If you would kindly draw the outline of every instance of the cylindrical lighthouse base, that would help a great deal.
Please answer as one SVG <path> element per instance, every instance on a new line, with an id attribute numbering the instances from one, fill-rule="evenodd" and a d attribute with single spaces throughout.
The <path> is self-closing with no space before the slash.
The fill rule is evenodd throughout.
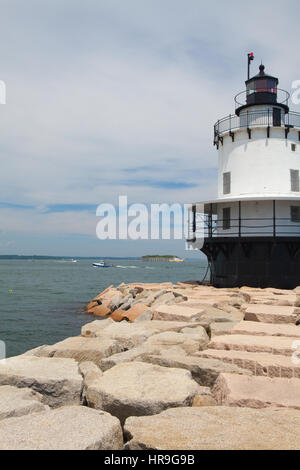
<path id="1" fill-rule="evenodd" d="M 300 285 L 300 237 L 280 237 L 276 238 L 268 237 L 251 237 L 221 238 L 220 237 L 213 239 L 207 238 L 201 251 L 206 254 L 211 266 L 211 282 L 213 286 L 222 288 L 239 287 L 245 286 L 262 288 L 271 287 L 283 289 L 292 289 Z"/>

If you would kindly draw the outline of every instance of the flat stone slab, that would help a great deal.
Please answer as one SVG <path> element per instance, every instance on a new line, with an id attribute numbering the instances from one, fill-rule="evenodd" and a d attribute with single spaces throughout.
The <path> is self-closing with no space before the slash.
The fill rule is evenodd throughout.
<path id="1" fill-rule="evenodd" d="M 229 364 L 219 360 L 207 358 L 203 358 L 185 355 L 181 352 L 175 350 L 173 351 L 163 351 L 159 354 L 145 354 L 136 359 L 137 361 L 141 361 L 157 365 L 164 367 L 173 368 L 185 369 L 191 372 L 193 378 L 200 386 L 211 387 L 213 386 L 218 377 L 221 372 L 227 372 L 239 374 L 246 374 L 251 375 L 252 373 L 248 369 L 244 369 L 234 364 Z"/>
<path id="2" fill-rule="evenodd" d="M 185 356 L 186 353 L 192 354 L 199 350 L 200 346 L 204 347 L 205 343 L 207 345 L 209 341 L 199 342 L 198 334 L 195 340 L 193 334 L 183 334 L 175 332 L 166 332 L 156 335 L 154 335 L 149 338 L 141 345 L 123 352 L 111 356 L 100 361 L 100 368 L 103 372 L 119 364 L 135 361 L 143 361 L 144 356 L 153 355 L 160 355 L 168 351 L 176 351 L 181 356 Z"/>
<path id="3" fill-rule="evenodd" d="M 114 321 L 121 321 L 125 320 L 128 321 L 133 322 L 138 318 L 144 313 L 149 310 L 149 307 L 148 307 L 142 303 L 138 303 L 134 305 L 130 308 L 130 309 L 126 311 L 121 308 L 118 309 L 113 312 L 110 316 Z"/>
<path id="4" fill-rule="evenodd" d="M 101 359 L 122 351 L 120 344 L 115 340 L 108 338 L 87 338 L 78 336 L 80 337 L 71 337 L 66 339 L 51 346 L 45 346 L 34 351 L 32 355 L 36 355 L 40 357 L 53 357 L 70 358 L 74 359 L 79 363 L 87 361 L 91 361 L 98 365 L 100 364 Z"/>
<path id="5" fill-rule="evenodd" d="M 267 305 L 261 304 L 251 304 L 247 306 L 244 306 L 245 320 L 248 321 L 254 321 L 266 323 L 274 323 L 281 324 L 288 323 L 295 324 L 296 318 L 300 312 L 300 308 L 289 306 Z"/>
<path id="6" fill-rule="evenodd" d="M 149 347 L 142 345 L 124 352 L 113 355 L 100 361 L 100 369 L 104 372 L 108 370 L 117 365 L 134 361 L 139 360 L 144 355 L 148 353 L 153 353 L 159 354 L 160 352 L 158 348 L 154 347 Z"/>
<path id="7" fill-rule="evenodd" d="M 293 296 L 295 291 L 294 291 L 287 289 L 279 289 L 271 287 L 266 287 L 268 288 L 262 289 L 262 292 L 268 292 L 278 296 L 287 295 Z"/>
<path id="8" fill-rule="evenodd" d="M 237 322 L 212 322 L 210 325 L 210 329 L 211 337 L 224 335 L 227 334 L 231 334 Z M 244 322 L 240 322 L 238 323 L 242 323 Z"/>
<path id="9" fill-rule="evenodd" d="M 81 402 L 82 382 L 82 377 L 78 370 L 78 363 L 73 359 L 36 357 L 24 355 L 10 358 L 0 361 L 0 385 L 11 385 L 20 388 L 31 388 L 42 395 L 42 402 L 51 407 L 57 407 L 72 404 L 78 404 Z"/>
<path id="10" fill-rule="evenodd" d="M 300 329 L 298 326 L 290 324 L 277 324 L 265 323 L 250 321 L 243 321 L 234 325 L 232 329 L 229 330 L 231 334 L 245 334 L 249 335 L 270 336 L 280 336 L 287 337 L 300 338 Z"/>
<path id="11" fill-rule="evenodd" d="M 275 407 L 281 407 L 294 408 L 300 410 L 300 379 L 290 379 L 250 376 L 238 376 L 234 374 L 225 374 L 219 376 L 212 391 L 214 397 L 219 405 L 256 408 Z"/>
<path id="12" fill-rule="evenodd" d="M 87 324 L 82 327 L 82 336 L 85 337 L 92 338 L 90 337 L 109 338 L 118 341 L 120 347 L 124 347 L 129 349 L 143 344 L 150 336 L 167 331 L 173 331 L 178 332 L 185 327 L 191 325 L 187 322 L 153 321 L 144 321 L 131 323 L 125 322 L 117 323 L 112 320 L 97 320 L 88 324 Z M 200 322 L 191 323 L 195 327 L 203 324 Z"/>
<path id="13" fill-rule="evenodd" d="M 175 368 L 171 369 L 154 365 L 137 362 L 119 364 L 105 372 L 102 376 L 95 380 L 86 387 L 86 399 L 89 406 L 106 411 L 113 415 L 118 417 L 122 423 L 130 416 L 135 416 L 156 414 L 167 408 L 182 406 L 191 406 L 194 398 L 199 393 L 199 385 L 193 380 L 190 371 Z"/>
<path id="14" fill-rule="evenodd" d="M 97 306 L 93 308 L 88 310 L 86 313 L 96 315 L 94 316 L 106 318 L 107 316 L 111 314 L 110 303 L 109 301 L 105 301 L 103 300 L 101 304 L 102 305 L 97 305 Z"/>
<path id="15" fill-rule="evenodd" d="M 220 289 L 212 287 L 213 286 L 196 286 L 192 288 L 190 288 L 190 286 L 180 283 L 179 285 L 186 288 L 180 290 L 181 293 L 186 293 L 186 295 L 196 298 L 200 299 L 204 297 L 217 297 L 221 296 L 221 297 L 227 294 L 227 290 L 220 288 Z"/>
<path id="16" fill-rule="evenodd" d="M 137 282 L 133 283 L 127 284 L 122 284 L 122 288 L 132 289 L 137 287 L 141 287 L 142 289 L 146 289 L 150 291 L 152 290 L 155 291 L 159 291 L 163 289 L 169 289 L 174 287 L 174 285 L 172 282 L 152 283 L 142 283 Z M 121 288 L 121 286 L 118 287 Z"/>
<path id="17" fill-rule="evenodd" d="M 279 306 L 277 305 L 286 306 L 298 306 L 299 304 L 298 296 L 295 293 L 277 295 L 274 293 L 269 293 L 263 290 L 261 292 L 257 292 L 254 294 L 250 294 L 250 300 L 251 304 L 255 304 L 255 303 L 259 304 L 272 305 Z"/>
<path id="18" fill-rule="evenodd" d="M 238 322 L 244 319 L 244 313 L 237 309 L 229 305 L 219 308 L 215 308 L 210 306 L 202 307 L 204 310 L 204 314 L 200 317 L 202 322 L 207 322 L 210 324 L 216 322 L 221 323 Z"/>
<path id="19" fill-rule="evenodd" d="M 169 331 L 158 334 L 152 336 L 146 341 L 145 345 L 160 348 L 165 348 L 178 347 L 190 354 L 192 353 L 206 348 L 209 342 L 209 338 L 204 328 L 201 327 L 201 331 L 198 330 L 199 326 L 193 335 L 193 333 L 180 333 Z"/>
<path id="20" fill-rule="evenodd" d="M 217 293 L 213 292 L 207 295 L 207 294 L 203 295 L 196 292 L 192 292 L 194 293 L 187 294 L 188 296 L 189 301 L 205 303 L 205 304 L 217 307 L 220 302 L 230 302 L 231 300 L 231 296 L 223 293 Z"/>
<path id="21" fill-rule="evenodd" d="M 165 411 L 158 415 L 142 417 L 132 417 L 127 419 L 125 425 L 125 436 L 128 441 L 125 447 L 131 450 L 266 450 L 298 450 L 300 446 L 300 411 L 290 409 L 274 410 L 268 409 L 258 410 L 249 408 L 227 407 L 221 406 L 211 407 L 193 407 L 170 409 Z"/>
<path id="22" fill-rule="evenodd" d="M 0 422 L 0 450 L 122 450 L 123 446 L 123 438 L 120 423 L 116 418 L 104 412 L 80 406 L 71 406 L 49 411 L 43 413 L 25 416 L 24 417 L 7 419 Z"/>
<path id="23" fill-rule="evenodd" d="M 192 407 L 214 406 L 217 406 L 216 400 L 213 398 L 211 394 L 201 394 L 203 395 L 199 395 L 195 396 Z"/>
<path id="24" fill-rule="evenodd" d="M 0 420 L 13 417 L 17 417 L 33 413 L 45 411 L 49 409 L 48 407 L 42 404 L 42 396 L 36 392 L 28 388 L 21 389 L 13 386 L 5 385 L 7 386 L 0 386 Z"/>
<path id="25" fill-rule="evenodd" d="M 187 322 L 200 320 L 202 315 L 206 312 L 204 308 L 193 308 L 190 306 L 185 306 L 183 302 L 182 304 L 166 305 L 159 305 L 154 308 L 154 313 L 153 320 L 176 321 L 182 321 Z"/>
<path id="26" fill-rule="evenodd" d="M 217 350 L 210 349 L 196 353 L 195 356 L 200 357 L 214 359 L 223 361 L 229 364 L 234 364 L 244 369 L 247 369 L 251 371 L 253 375 L 258 376 L 292 378 L 300 378 L 300 364 L 293 364 L 292 357 L 259 352 L 253 352 L 230 350 Z"/>
<path id="27" fill-rule="evenodd" d="M 295 351 L 293 348 L 293 342 L 298 340 L 297 338 L 287 337 L 265 336 L 243 335 L 238 335 L 228 334 L 230 335 L 217 336 L 212 339 L 208 347 L 210 349 L 229 350 L 233 350 L 253 352 L 263 352 L 288 356 L 292 356 Z"/>

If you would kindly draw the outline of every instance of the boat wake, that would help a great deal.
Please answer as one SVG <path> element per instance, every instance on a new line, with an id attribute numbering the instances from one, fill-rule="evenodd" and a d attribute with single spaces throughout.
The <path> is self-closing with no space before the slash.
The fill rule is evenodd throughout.
<path id="1" fill-rule="evenodd" d="M 123 269 L 137 269 L 140 267 L 136 266 L 124 266 L 118 265 L 115 267 Z"/>

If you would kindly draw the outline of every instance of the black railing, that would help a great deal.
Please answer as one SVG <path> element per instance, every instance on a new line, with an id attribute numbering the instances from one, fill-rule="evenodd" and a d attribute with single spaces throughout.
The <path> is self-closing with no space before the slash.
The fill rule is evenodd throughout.
<path id="1" fill-rule="evenodd" d="M 300 221 L 294 222 L 289 218 L 277 218 L 272 217 L 268 218 L 250 218 L 214 219 L 208 214 L 202 215 L 196 214 L 195 220 L 190 222 L 188 229 L 188 241 L 194 241 L 205 238 L 232 237 L 249 237 L 253 236 L 282 237 L 287 236 L 300 237 Z"/>
<path id="2" fill-rule="evenodd" d="M 272 110 L 269 109 L 265 111 L 245 112 L 239 116 L 235 115 L 230 115 L 218 120 L 214 127 L 214 143 L 217 144 L 222 136 L 223 135 L 241 129 L 250 129 L 256 127 L 264 127 L 269 128 L 275 125 L 273 120 L 274 118 Z M 276 127 L 285 127 L 286 129 L 295 128 L 300 129 L 300 113 L 291 112 L 285 114 L 283 110 L 280 115 L 280 123 L 276 122 Z"/>

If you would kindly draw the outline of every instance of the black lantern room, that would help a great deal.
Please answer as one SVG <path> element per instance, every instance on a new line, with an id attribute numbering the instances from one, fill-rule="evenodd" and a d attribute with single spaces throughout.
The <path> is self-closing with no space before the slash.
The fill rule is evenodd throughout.
<path id="1" fill-rule="evenodd" d="M 237 99 L 236 101 L 239 106 L 236 110 L 236 114 L 239 116 L 241 111 L 251 106 L 260 105 L 274 105 L 279 107 L 283 109 L 286 114 L 289 110 L 287 103 L 287 98 L 282 102 L 278 102 L 278 85 L 279 81 L 278 78 L 272 76 L 265 73 L 265 66 L 261 64 L 259 68 L 259 73 L 245 82 L 246 86 L 246 92 L 239 94 L 236 98 L 241 95 L 245 96 L 246 94 L 245 104 L 239 103 Z"/>
<path id="2" fill-rule="evenodd" d="M 279 82 L 277 78 L 265 74 L 265 69 L 264 65 L 260 65 L 258 74 L 250 79 L 246 81 L 247 103 L 248 105 L 265 104 L 277 104 L 277 87 Z"/>

